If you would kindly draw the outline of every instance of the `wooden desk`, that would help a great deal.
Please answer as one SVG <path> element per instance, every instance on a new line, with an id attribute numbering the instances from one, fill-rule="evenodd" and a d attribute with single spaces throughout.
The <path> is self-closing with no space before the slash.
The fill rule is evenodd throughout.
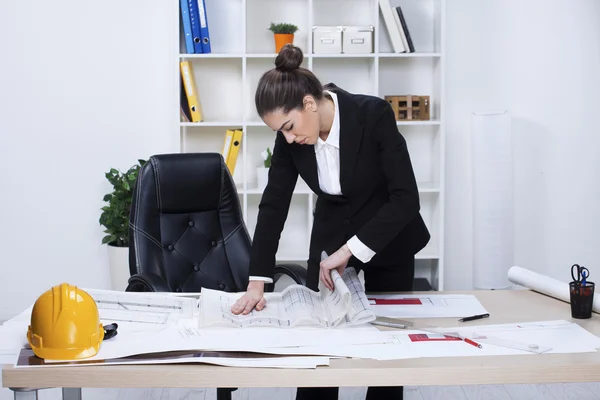
<path id="1" fill-rule="evenodd" d="M 46 387 L 80 388 L 84 387 L 101 388 L 155 387 L 160 388 L 185 387 L 285 387 L 312 386 L 394 386 L 542 383 L 598 381 L 600 376 L 600 353 L 584 353 L 580 354 L 538 354 L 510 356 L 405 359 L 389 361 L 357 359 L 332 359 L 330 365 L 312 370 L 245 368 L 238 368 L 203 365 L 169 365 L 103 366 L 47 368 L 14 368 L 7 365 L 3 370 L 3 386 L 13 388 Z M 482 325 L 559 319 L 570 320 L 570 304 L 530 291 L 482 291 L 466 292 L 475 294 L 490 314 L 490 318 L 468 323 L 475 325 Z M 594 314 L 590 320 L 573 320 L 592 333 L 600 336 L 600 315 Z M 423 322 L 440 326 L 458 326 L 457 318 L 444 319 L 428 319 Z"/>

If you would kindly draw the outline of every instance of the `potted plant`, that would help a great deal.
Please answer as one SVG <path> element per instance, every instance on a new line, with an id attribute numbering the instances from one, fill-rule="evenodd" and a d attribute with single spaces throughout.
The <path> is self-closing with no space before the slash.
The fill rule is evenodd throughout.
<path id="1" fill-rule="evenodd" d="M 261 152 L 261 156 L 263 159 L 263 165 L 258 167 L 257 168 L 257 185 L 259 189 L 264 189 L 266 186 L 268 178 L 268 172 L 271 165 L 271 160 L 272 154 L 270 148 L 267 148 L 265 151 Z"/>
<path id="2" fill-rule="evenodd" d="M 128 234 L 129 224 L 129 214 L 131 206 L 133 190 L 140 168 L 144 165 L 146 161 L 140 159 L 137 164 L 124 173 L 112 167 L 105 175 L 106 179 L 112 184 L 113 188 L 112 192 L 105 195 L 103 199 L 107 204 L 101 208 L 102 211 L 99 220 L 100 225 L 105 227 L 103 232 L 107 234 L 102 239 L 102 244 L 106 244 L 108 249 L 109 264 L 111 279 L 111 286 L 113 290 L 123 290 L 127 287 L 127 282 L 130 276 L 128 254 L 129 256 L 129 238 Z"/>
<path id="3" fill-rule="evenodd" d="M 289 23 L 271 23 L 269 30 L 274 33 L 275 47 L 276 47 L 275 52 L 278 53 L 285 44 L 289 43 L 293 43 L 294 39 L 294 35 L 298 28 L 297 26 Z"/>

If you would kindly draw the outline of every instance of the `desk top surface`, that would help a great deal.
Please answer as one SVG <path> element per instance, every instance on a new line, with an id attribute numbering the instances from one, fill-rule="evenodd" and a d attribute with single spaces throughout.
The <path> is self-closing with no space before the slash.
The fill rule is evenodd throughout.
<path id="1" fill-rule="evenodd" d="M 386 361 L 362 359 L 332 359 L 329 366 L 307 369 L 236 368 L 208 365 L 125 365 L 47 368 L 16 368 L 4 366 L 2 383 L 4 387 L 30 387 L 34 384 L 38 387 L 285 387 L 311 386 L 448 385 L 533 383 L 598 381 L 600 374 L 600 352 L 596 353 L 458 357 L 405 359 Z M 562 319 L 575 322 L 593 334 L 600 336 L 600 315 L 594 313 L 590 320 L 571 320 L 569 304 L 529 290 L 497 291 L 427 292 L 436 294 L 447 293 L 474 294 L 490 313 L 490 318 L 468 323 L 474 325 L 485 325 Z M 456 318 L 440 318 L 436 319 L 422 319 L 424 323 L 439 326 L 454 326 L 458 324 Z"/>

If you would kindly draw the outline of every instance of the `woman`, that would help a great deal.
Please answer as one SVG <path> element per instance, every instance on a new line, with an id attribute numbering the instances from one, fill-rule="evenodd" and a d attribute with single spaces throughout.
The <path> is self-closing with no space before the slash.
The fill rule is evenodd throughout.
<path id="1" fill-rule="evenodd" d="M 260 311 L 265 307 L 264 284 L 272 281 L 278 243 L 287 215 L 294 188 L 299 174 L 318 197 L 315 209 L 310 244 L 307 274 L 307 287 L 318 291 L 319 280 L 332 290 L 331 269 L 341 273 L 348 264 L 364 272 L 366 292 L 397 291 L 411 291 L 414 274 L 414 255 L 428 243 L 430 235 L 420 214 L 420 202 L 415 178 L 405 140 L 398 131 L 395 116 L 390 105 L 379 97 L 349 93 L 333 84 L 324 86 L 312 72 L 300 67 L 303 57 L 302 50 L 292 45 L 285 45 L 275 60 L 276 68 L 267 71 L 259 81 L 255 97 L 257 112 L 266 125 L 277 132 L 267 184 L 261 199 L 250 259 L 250 281 L 246 293 L 231 307 L 234 314 L 247 314 L 255 308 Z M 391 399 L 402 398 L 402 388 L 369 388 L 367 399 L 375 398 L 377 391 L 382 398 Z M 315 398 L 326 392 L 330 398 L 337 398 L 337 388 L 298 389 L 298 398 Z M 330 256 L 321 262 L 320 256 L 323 250 Z"/>

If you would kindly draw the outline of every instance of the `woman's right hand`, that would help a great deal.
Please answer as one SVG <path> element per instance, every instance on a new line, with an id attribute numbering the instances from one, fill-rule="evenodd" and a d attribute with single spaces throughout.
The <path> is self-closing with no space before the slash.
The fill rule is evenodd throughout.
<path id="1" fill-rule="evenodd" d="M 264 297 L 264 281 L 250 281 L 246 293 L 235 302 L 231 309 L 231 312 L 236 315 L 241 313 L 245 315 L 249 314 L 255 307 L 258 312 L 266 306 L 266 301 Z"/>

